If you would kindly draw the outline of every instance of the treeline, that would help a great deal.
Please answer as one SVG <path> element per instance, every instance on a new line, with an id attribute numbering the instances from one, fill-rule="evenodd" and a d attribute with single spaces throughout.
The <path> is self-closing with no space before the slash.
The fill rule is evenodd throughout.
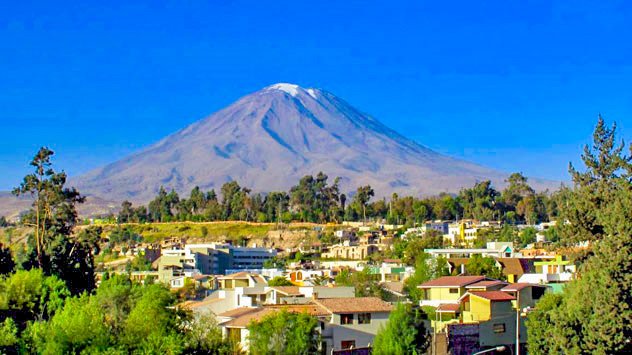
<path id="1" fill-rule="evenodd" d="M 523 223 L 532 224 L 557 218 L 558 207 L 565 195 L 560 192 L 537 192 L 530 186 L 526 177 L 520 173 L 512 173 L 507 180 L 507 187 L 502 191 L 495 189 L 489 181 L 478 182 L 473 187 L 463 189 L 456 195 L 444 193 L 433 197 L 419 198 L 394 194 L 388 199 L 384 198 L 371 201 L 375 194 L 371 186 L 361 186 L 349 197 L 340 192 L 338 177 L 330 185 L 328 176 L 321 172 L 315 176 L 307 175 L 287 192 L 281 191 L 265 193 L 255 193 L 233 181 L 225 183 L 220 190 L 221 200 L 215 190 L 203 191 L 197 186 L 190 192 L 188 198 L 180 196 L 176 191 L 161 187 L 157 196 L 146 206 L 135 207 L 128 201 L 123 202 L 117 219 L 121 223 L 131 222 L 216 221 L 237 220 L 263 222 L 285 222 L 296 221 L 320 223 L 363 220 L 368 219 L 385 221 L 390 224 L 413 225 L 431 219 L 451 220 L 465 218 L 481 220 L 501 220 L 507 223 Z"/>

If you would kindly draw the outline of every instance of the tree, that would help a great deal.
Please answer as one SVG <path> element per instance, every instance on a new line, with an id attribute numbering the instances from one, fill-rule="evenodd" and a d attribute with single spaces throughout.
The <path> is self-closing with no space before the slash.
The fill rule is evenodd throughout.
<path id="1" fill-rule="evenodd" d="M 426 253 L 422 252 L 416 259 L 414 274 L 404 281 L 404 289 L 408 294 L 410 298 L 413 302 L 418 302 L 422 296 L 422 291 L 416 287 L 423 283 L 436 278 L 449 275 L 447 260 L 443 257 L 434 258 Z"/>
<path id="2" fill-rule="evenodd" d="M 632 191 L 630 158 L 622 155 L 624 144 L 615 145 L 615 126 L 609 130 L 600 116 L 593 138 L 593 147 L 586 146 L 582 155 L 587 171 L 580 172 L 570 167 L 575 188 L 564 191 L 567 196 L 566 203 L 560 206 L 560 214 L 570 222 L 559 226 L 563 241 L 567 246 L 583 240 L 591 241 L 591 249 L 579 259 L 579 277 L 568 284 L 559 298 L 546 297 L 537 305 L 528 322 L 530 352 L 543 354 L 564 352 L 582 354 L 620 354 L 632 352 L 632 343 L 628 342 L 632 335 L 632 275 L 629 271 L 632 267 Z"/>
<path id="3" fill-rule="evenodd" d="M 573 165 L 569 163 L 569 171 L 573 180 L 574 191 L 566 191 L 565 208 L 561 208 L 561 218 L 569 221 L 561 230 L 562 242 L 566 245 L 570 245 L 580 242 L 587 241 L 591 242 L 601 240 L 605 234 L 604 220 L 598 217 L 599 212 L 605 209 L 619 191 L 627 188 L 625 183 L 629 185 L 632 174 L 632 158 L 623 154 L 624 143 L 616 144 L 616 123 L 611 128 L 607 127 L 603 119 L 600 115 L 593 136 L 593 142 L 591 146 L 586 145 L 581 157 L 586 169 L 582 172 L 575 169 Z"/>
<path id="4" fill-rule="evenodd" d="M 185 335 L 185 353 L 190 354 L 217 354 L 222 355 L 239 354 L 238 344 L 234 344 L 228 339 L 224 339 L 221 328 L 219 327 L 216 319 L 213 314 L 209 313 L 194 317 L 189 321 Z"/>
<path id="5" fill-rule="evenodd" d="M 496 261 L 490 257 L 483 257 L 479 254 L 475 254 L 468 259 L 466 266 L 466 270 L 469 275 L 482 276 L 486 276 L 493 279 L 501 279 L 503 276 L 500 268 L 496 265 Z"/>
<path id="6" fill-rule="evenodd" d="M 366 223 L 366 209 L 367 205 L 370 200 L 374 195 L 374 190 L 368 185 L 362 186 L 357 189 L 356 193 L 353 198 L 353 204 L 359 208 L 362 212 L 363 218 L 363 222 Z"/>
<path id="7" fill-rule="evenodd" d="M 0 243 L 0 275 L 4 275 L 9 274 L 13 272 L 15 268 L 15 263 L 12 256 L 11 250 L 7 247 Z"/>
<path id="8" fill-rule="evenodd" d="M 268 282 L 268 286 L 272 287 L 275 286 L 293 286 L 293 284 L 288 280 L 284 277 L 280 276 L 278 276 L 273 278 Z"/>
<path id="9" fill-rule="evenodd" d="M 422 318 L 418 310 L 413 310 L 409 304 L 398 303 L 395 309 L 389 316 L 388 323 L 380 328 L 375 338 L 373 348 L 373 353 L 377 355 L 383 354 L 394 355 L 424 354 L 430 345 L 430 338 L 428 332 L 425 328 Z"/>
<path id="10" fill-rule="evenodd" d="M 377 297 L 384 299 L 386 297 L 385 292 L 379 284 L 377 277 L 371 274 L 368 267 L 360 271 L 351 272 L 349 269 L 343 269 L 334 279 L 336 285 L 354 287 L 356 297 L 366 297 L 370 296 Z"/>
<path id="11" fill-rule="evenodd" d="M 66 177 L 65 172 L 57 173 L 52 168 L 51 158 L 55 152 L 42 146 L 29 165 L 34 167 L 34 172 L 24 177 L 23 182 L 12 193 L 17 196 L 30 195 L 34 200 L 33 207 L 25 219 L 25 224 L 34 227 L 36 252 L 38 267 L 50 272 L 48 257 L 45 248 L 50 245 L 51 241 L 58 236 L 69 236 L 77 221 L 76 203 L 84 203 L 85 199 L 75 188 L 65 188 Z"/>
<path id="12" fill-rule="evenodd" d="M 266 316 L 260 322 L 252 322 L 248 327 L 249 331 L 250 349 L 251 354 L 285 354 L 292 355 L 317 353 L 320 342 L 320 335 L 318 331 L 318 320 L 315 318 L 305 313 L 291 313 L 283 310 Z"/>
<path id="13" fill-rule="evenodd" d="M 130 202 L 126 200 L 122 203 L 118 216 L 118 222 L 121 223 L 126 223 L 131 222 L 134 216 L 134 210 L 131 202 Z"/>

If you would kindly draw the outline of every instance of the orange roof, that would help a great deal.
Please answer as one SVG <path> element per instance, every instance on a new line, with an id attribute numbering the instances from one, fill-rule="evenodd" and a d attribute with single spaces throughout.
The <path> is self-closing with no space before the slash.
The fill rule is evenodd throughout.
<path id="1" fill-rule="evenodd" d="M 514 283 L 508 285 L 501 289 L 501 291 L 519 291 L 527 287 L 545 287 L 547 286 L 537 284 L 525 283 Z"/>
<path id="2" fill-rule="evenodd" d="M 484 276 L 444 276 L 424 283 L 416 287 L 419 288 L 445 287 L 463 287 L 486 279 Z"/>
<path id="3" fill-rule="evenodd" d="M 223 326 L 235 328 L 246 328 L 252 322 L 258 322 L 268 315 L 284 310 L 291 313 L 306 313 L 315 316 L 325 316 L 330 314 L 320 306 L 313 304 L 306 304 L 304 305 L 282 305 L 266 306 L 259 308 L 251 308 L 249 312 L 245 312 L 231 320 L 222 324 Z"/>
<path id="4" fill-rule="evenodd" d="M 238 272 L 236 273 L 219 277 L 219 279 L 241 279 L 248 278 L 250 275 L 250 273 L 246 272 Z"/>
<path id="5" fill-rule="evenodd" d="M 219 314 L 216 316 L 223 317 L 227 317 L 234 318 L 242 316 L 246 314 L 247 314 L 258 311 L 258 308 L 244 307 L 239 307 Z"/>
<path id="6" fill-rule="evenodd" d="M 271 288 L 277 291 L 286 295 L 293 295 L 295 296 L 302 295 L 299 291 L 299 287 L 297 286 L 275 286 Z"/>
<path id="7" fill-rule="evenodd" d="M 393 309 L 392 305 L 376 297 L 351 297 L 347 298 L 318 299 L 314 301 L 332 313 L 351 313 L 374 312 L 389 312 Z"/>
<path id="8" fill-rule="evenodd" d="M 507 293 L 500 291 L 470 291 L 469 294 L 473 295 L 492 301 L 506 301 L 515 300 L 515 297 L 512 296 Z"/>
<path id="9" fill-rule="evenodd" d="M 197 308 L 209 305 L 216 302 L 223 300 L 224 299 L 218 298 L 209 298 L 211 299 L 206 299 L 199 301 L 187 301 L 180 304 L 178 306 L 182 308 L 191 309 Z"/>
<path id="10" fill-rule="evenodd" d="M 460 309 L 460 305 L 458 304 L 441 304 L 436 308 L 436 312 L 441 313 L 454 313 L 459 311 Z"/>

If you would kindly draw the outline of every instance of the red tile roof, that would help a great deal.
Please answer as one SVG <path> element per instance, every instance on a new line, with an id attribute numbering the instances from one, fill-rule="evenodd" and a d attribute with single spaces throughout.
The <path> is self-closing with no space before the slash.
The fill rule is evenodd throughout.
<path id="1" fill-rule="evenodd" d="M 436 312 L 443 313 L 454 313 L 459 311 L 460 307 L 460 305 L 458 304 L 441 304 L 436 308 Z"/>
<path id="2" fill-rule="evenodd" d="M 444 276 L 424 283 L 416 287 L 421 288 L 446 287 L 463 287 L 486 279 L 484 276 Z"/>
<path id="3" fill-rule="evenodd" d="M 221 313 L 216 316 L 222 317 L 226 317 L 235 318 L 251 313 L 256 312 L 260 309 L 256 308 L 248 307 L 240 307 L 238 308 L 232 309 L 222 313 Z"/>
<path id="4" fill-rule="evenodd" d="M 306 313 L 315 316 L 325 316 L 331 314 L 320 306 L 315 304 L 306 304 L 304 305 L 280 305 L 266 306 L 259 308 L 251 308 L 252 311 L 240 315 L 229 321 L 222 324 L 224 326 L 231 328 L 246 328 L 252 322 L 258 322 L 268 315 L 284 310 L 291 313 Z"/>
<path id="5" fill-rule="evenodd" d="M 332 313 L 352 313 L 375 312 L 388 312 L 392 311 L 393 307 L 392 305 L 376 297 L 351 297 L 347 298 L 341 298 L 319 299 L 313 301 Z"/>
<path id="6" fill-rule="evenodd" d="M 515 300 L 515 297 L 514 297 L 507 293 L 500 291 L 470 291 L 469 294 L 473 295 L 492 301 L 506 301 Z"/>

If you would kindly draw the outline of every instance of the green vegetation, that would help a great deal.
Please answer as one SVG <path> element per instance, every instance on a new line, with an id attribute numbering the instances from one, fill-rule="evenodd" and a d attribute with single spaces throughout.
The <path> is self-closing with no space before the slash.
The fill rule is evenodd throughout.
<path id="1" fill-rule="evenodd" d="M 632 159 L 623 154 L 624 144 L 617 145 L 615 139 L 615 126 L 608 128 L 600 117 L 595 133 L 592 147 L 586 147 L 582 156 L 587 171 L 579 172 L 571 166 L 574 188 L 565 190 L 567 203 L 560 211 L 561 215 L 570 222 L 560 227 L 561 243 L 571 246 L 578 242 L 587 240 L 592 242 L 590 248 L 577 255 L 576 262 L 579 266 L 579 278 L 567 285 L 561 295 L 548 294 L 538 303 L 536 309 L 527 319 L 529 352 L 535 354 L 567 353 L 578 354 L 619 354 L 632 352 L 632 311 L 630 307 L 632 303 L 632 217 Z"/>
<path id="2" fill-rule="evenodd" d="M 496 260 L 491 257 L 483 257 L 479 254 L 475 254 L 469 258 L 465 267 L 468 274 L 471 275 L 479 275 L 486 276 L 490 278 L 500 280 L 504 278 L 501 269 L 496 264 Z"/>
<path id="3" fill-rule="evenodd" d="M 379 284 L 379 275 L 372 275 L 369 268 L 365 267 L 362 271 L 352 272 L 347 269 L 343 269 L 334 279 L 336 286 L 350 286 L 355 288 L 355 297 L 378 297 L 383 299 L 387 298 L 385 292 Z"/>
<path id="4" fill-rule="evenodd" d="M 292 286 L 293 284 L 288 280 L 284 277 L 280 276 L 278 276 L 273 278 L 268 282 L 268 286 Z"/>
<path id="5" fill-rule="evenodd" d="M 413 310 L 409 304 L 399 303 L 390 315 L 387 325 L 379 330 L 375 338 L 373 348 L 373 354 L 380 355 L 395 355 L 424 354 L 430 345 L 430 337 L 428 332 L 424 326 L 423 318 L 419 310 Z"/>
<path id="6" fill-rule="evenodd" d="M 416 286 L 428 281 L 442 276 L 446 276 L 449 274 L 447 260 L 443 257 L 432 258 L 429 254 L 423 252 L 423 248 L 415 259 L 415 273 L 404 281 L 404 289 L 412 301 L 416 303 L 422 298 L 422 291 Z"/>
<path id="7" fill-rule="evenodd" d="M 265 317 L 260 321 L 251 323 L 248 327 L 250 334 L 249 338 L 250 342 L 250 351 L 252 355 L 267 354 L 286 354 L 291 355 L 314 354 L 318 352 L 318 347 L 320 343 L 320 335 L 317 329 L 318 325 L 317 319 L 305 313 L 290 313 L 286 311 L 281 311 L 269 315 Z"/>

